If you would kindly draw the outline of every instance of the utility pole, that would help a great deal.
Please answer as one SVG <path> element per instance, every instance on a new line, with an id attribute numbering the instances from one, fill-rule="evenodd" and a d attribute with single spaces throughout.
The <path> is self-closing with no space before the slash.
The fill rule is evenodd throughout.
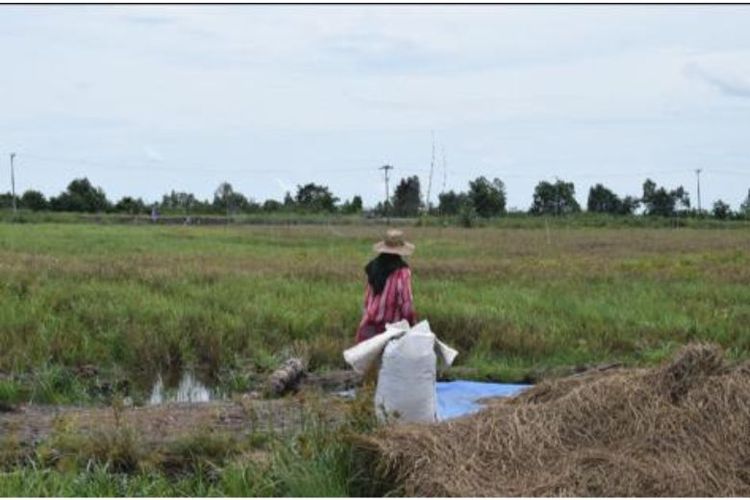
<path id="1" fill-rule="evenodd" d="M 431 165 L 428 183 L 427 195 L 426 204 L 426 210 L 429 215 L 430 207 L 431 188 L 434 168 L 435 160 L 435 144 L 434 131 L 432 131 L 432 146 Z"/>
<path id="2" fill-rule="evenodd" d="M 14 215 L 18 214 L 17 213 L 17 208 L 15 190 L 14 167 L 14 159 L 17 153 L 11 153 L 10 156 L 11 178 L 12 188 L 12 204 Z"/>
<path id="3" fill-rule="evenodd" d="M 441 195 L 445 194 L 446 187 L 447 181 L 447 170 L 446 163 L 447 165 L 445 154 L 445 150 L 444 146 L 441 146 L 442 157 L 443 171 L 443 180 L 442 184 Z M 440 215 L 443 215 L 439 208 Z"/>
<path id="4" fill-rule="evenodd" d="M 699 217 L 701 213 L 701 203 L 700 182 L 700 174 L 702 170 L 700 169 L 696 169 L 695 171 L 697 179 L 697 194 L 698 212 Z"/>
<path id="5" fill-rule="evenodd" d="M 385 165 L 379 168 L 380 170 L 384 170 L 385 176 L 385 189 L 386 195 L 385 199 L 384 210 L 386 214 L 387 222 L 387 226 L 390 223 L 388 205 L 389 207 L 389 171 L 393 169 L 394 167 L 390 165 Z"/>
<path id="6" fill-rule="evenodd" d="M 445 193 L 447 181 L 447 163 L 445 153 L 445 149 L 443 145 L 442 148 L 442 152 L 443 174 L 443 181 L 441 193 Z"/>

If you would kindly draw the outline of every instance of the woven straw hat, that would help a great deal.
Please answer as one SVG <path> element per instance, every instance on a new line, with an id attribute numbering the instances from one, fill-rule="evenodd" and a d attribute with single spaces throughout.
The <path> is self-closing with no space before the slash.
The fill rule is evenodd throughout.
<path id="1" fill-rule="evenodd" d="M 404 240 L 404 236 L 402 230 L 393 229 L 389 229 L 384 240 L 373 245 L 373 250 L 378 253 L 384 253 L 395 254 L 405 256 L 411 255 L 415 249 L 415 245 Z"/>

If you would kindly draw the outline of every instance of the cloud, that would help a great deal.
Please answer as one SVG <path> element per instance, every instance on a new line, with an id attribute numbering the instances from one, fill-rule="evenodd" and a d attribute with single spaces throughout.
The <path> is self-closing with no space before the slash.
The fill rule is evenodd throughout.
<path id="1" fill-rule="evenodd" d="M 723 94 L 733 97 L 750 98 L 750 82 L 745 81 L 734 77 L 730 77 L 719 75 L 705 69 L 694 63 L 690 63 L 685 66 L 684 71 L 687 76 L 693 78 L 698 79 L 712 86 Z"/>

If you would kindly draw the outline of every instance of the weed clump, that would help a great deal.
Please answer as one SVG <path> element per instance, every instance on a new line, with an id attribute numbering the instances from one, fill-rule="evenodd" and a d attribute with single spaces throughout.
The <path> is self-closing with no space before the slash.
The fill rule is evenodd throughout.
<path id="1" fill-rule="evenodd" d="M 106 465 L 111 472 L 118 473 L 132 473 L 138 471 L 142 462 L 146 459 L 147 453 L 135 430 L 130 427 L 117 427 L 106 432 L 102 431 L 97 431 L 89 435 L 77 432 L 70 421 L 58 423 L 56 430 L 47 443 L 41 445 L 37 451 L 37 459 L 41 465 L 55 468 L 60 471 L 73 471 L 94 464 Z"/>
<path id="2" fill-rule="evenodd" d="M 719 347 L 699 344 L 685 346 L 668 364 L 653 369 L 617 370 L 545 382 L 517 397 L 498 402 L 476 415 L 432 426 L 405 426 L 383 430 L 358 444 L 375 458 L 377 475 L 412 496 L 750 496 L 750 476 L 746 472 L 750 443 L 747 430 L 750 425 L 750 373 L 744 365 L 731 367 L 724 363 Z"/>
<path id="3" fill-rule="evenodd" d="M 228 434 L 214 433 L 207 429 L 193 435 L 184 437 L 173 442 L 157 453 L 153 459 L 158 470 L 170 476 L 176 476 L 190 473 L 209 475 L 216 474 L 218 468 L 224 464 L 225 460 L 239 453 L 240 449 L 239 443 Z"/>

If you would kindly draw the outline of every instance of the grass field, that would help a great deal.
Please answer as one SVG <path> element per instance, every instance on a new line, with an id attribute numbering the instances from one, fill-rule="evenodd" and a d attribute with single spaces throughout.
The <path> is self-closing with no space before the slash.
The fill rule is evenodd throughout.
<path id="1" fill-rule="evenodd" d="M 0 344 L 0 372 L 26 375 L 28 380 L 50 378 L 85 364 L 136 382 L 150 381 L 160 372 L 198 366 L 226 383 L 243 384 L 238 375 L 263 372 L 294 349 L 308 353 L 313 369 L 344 367 L 340 351 L 351 344 L 360 315 L 364 278 L 362 268 L 383 228 L 346 226 L 250 227 L 170 227 L 74 225 L 0 225 Z M 439 228 L 409 228 L 408 235 L 419 247 L 411 260 L 416 304 L 420 317 L 428 319 L 439 336 L 460 350 L 459 365 L 474 368 L 481 374 L 512 381 L 562 366 L 617 360 L 635 364 L 658 361 L 676 345 L 697 338 L 717 341 L 739 356 L 750 351 L 750 230 L 590 229 L 514 230 Z M 76 397 L 75 378 L 65 377 L 70 394 L 39 391 L 37 400 Z"/>
<path id="2" fill-rule="evenodd" d="M 340 352 L 351 344 L 359 318 L 364 284 L 363 267 L 383 226 L 229 226 L 207 227 L 57 224 L 0 224 L 0 402 L 109 404 L 113 390 L 142 401 L 157 373 L 179 373 L 187 367 L 202 371 L 225 392 L 241 392 L 253 386 L 270 368 L 293 352 L 306 354 L 314 371 L 345 367 Z M 736 358 L 750 355 L 750 230 L 729 225 L 711 229 L 681 228 L 580 228 L 551 226 L 547 229 L 409 227 L 406 234 L 418 247 L 411 261 L 418 315 L 428 320 L 439 337 L 460 351 L 455 371 L 474 377 L 514 381 L 553 374 L 572 366 L 616 361 L 636 365 L 656 363 L 688 340 L 703 339 L 720 343 Z M 56 471 L 24 467 L 0 476 L 0 494 L 229 494 L 351 493 L 331 470 L 341 472 L 346 450 L 328 447 L 305 464 L 320 473 L 294 486 L 302 471 L 292 471 L 291 458 L 274 483 L 247 485 L 247 472 L 229 466 L 207 484 L 201 476 L 175 481 L 164 477 L 114 475 L 103 469 Z M 96 384 L 77 374 L 91 365 L 99 372 Z"/>

